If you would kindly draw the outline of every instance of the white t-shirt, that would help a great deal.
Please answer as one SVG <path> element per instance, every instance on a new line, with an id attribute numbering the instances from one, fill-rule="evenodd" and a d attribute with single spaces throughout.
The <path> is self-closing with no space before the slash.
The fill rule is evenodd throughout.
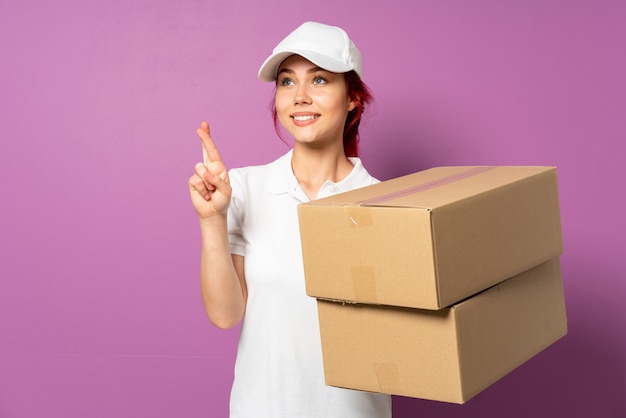
<path id="1" fill-rule="evenodd" d="M 228 218 L 231 253 L 245 256 L 245 273 L 248 292 L 248 299 L 240 337 L 230 404 L 230 418 L 391 418 L 391 396 L 325 386 L 316 300 L 306 295 L 296 205 L 309 200 L 299 185 L 291 169 L 292 150 L 277 160 L 267 165 L 232 169 L 229 174 L 233 192 Z M 326 182 L 319 191 L 319 198 L 365 186 L 379 182 L 367 172 L 358 158 L 351 158 L 354 168 L 346 178 L 338 183 Z"/>

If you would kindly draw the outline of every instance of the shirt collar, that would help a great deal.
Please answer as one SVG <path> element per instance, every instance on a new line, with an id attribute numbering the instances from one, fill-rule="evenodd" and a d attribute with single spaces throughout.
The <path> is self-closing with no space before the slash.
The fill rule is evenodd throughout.
<path id="1" fill-rule="evenodd" d="M 277 194 L 288 193 L 298 197 L 304 195 L 293 172 L 291 164 L 293 148 L 274 162 L 269 178 L 268 190 L 272 194 Z M 320 190 L 317 198 L 321 198 L 355 189 L 371 183 L 373 179 L 364 167 L 360 158 L 354 157 L 349 157 L 350 162 L 353 164 L 353 168 L 349 175 L 339 182 L 335 183 L 327 180 Z"/>

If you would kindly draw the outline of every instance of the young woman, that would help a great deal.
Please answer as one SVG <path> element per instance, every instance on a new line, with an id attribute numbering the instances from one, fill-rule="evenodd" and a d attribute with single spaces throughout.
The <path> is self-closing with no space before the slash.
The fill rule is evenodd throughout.
<path id="1" fill-rule="evenodd" d="M 202 239 L 201 270 L 201 291 L 207 314 L 212 323 L 221 328 L 231 327 L 243 319 L 230 403 L 230 417 L 279 418 L 391 418 L 391 400 L 389 396 L 325 386 L 316 301 L 306 295 L 296 205 L 310 200 L 369 185 L 377 182 L 365 169 L 357 156 L 358 127 L 364 107 L 372 99 L 361 79 L 361 55 L 343 29 L 308 21 L 282 40 L 258 71 L 261 81 L 275 81 L 274 119 L 294 138 L 294 148 L 271 164 L 227 170 L 211 138 L 208 124 L 203 122 L 197 132 L 202 141 L 204 161 L 195 165 L 195 173 L 189 180 L 191 199 L 199 217 Z"/>

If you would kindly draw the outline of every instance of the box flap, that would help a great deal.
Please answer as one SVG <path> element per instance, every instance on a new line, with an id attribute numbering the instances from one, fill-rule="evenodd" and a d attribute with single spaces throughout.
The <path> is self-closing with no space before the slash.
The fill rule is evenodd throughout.
<path id="1" fill-rule="evenodd" d="M 389 180 L 362 188 L 309 202 L 304 204 L 317 206 L 326 205 L 382 206 L 393 207 L 406 207 L 432 209 L 485 191 L 517 181 L 530 175 L 556 169 L 554 167 L 532 166 L 450 166 L 446 167 L 437 167 Z"/>

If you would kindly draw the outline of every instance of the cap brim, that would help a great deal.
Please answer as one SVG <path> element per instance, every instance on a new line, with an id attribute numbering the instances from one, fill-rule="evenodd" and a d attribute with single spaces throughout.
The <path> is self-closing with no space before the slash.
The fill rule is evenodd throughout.
<path id="1" fill-rule="evenodd" d="M 267 82 L 276 81 L 278 69 L 283 61 L 290 56 L 295 55 L 299 55 L 305 58 L 321 68 L 330 72 L 343 73 L 354 70 L 353 66 L 340 61 L 332 59 L 325 55 L 310 51 L 293 49 L 293 50 L 277 52 L 269 56 L 261 66 L 258 73 L 258 78 L 262 81 Z"/>

